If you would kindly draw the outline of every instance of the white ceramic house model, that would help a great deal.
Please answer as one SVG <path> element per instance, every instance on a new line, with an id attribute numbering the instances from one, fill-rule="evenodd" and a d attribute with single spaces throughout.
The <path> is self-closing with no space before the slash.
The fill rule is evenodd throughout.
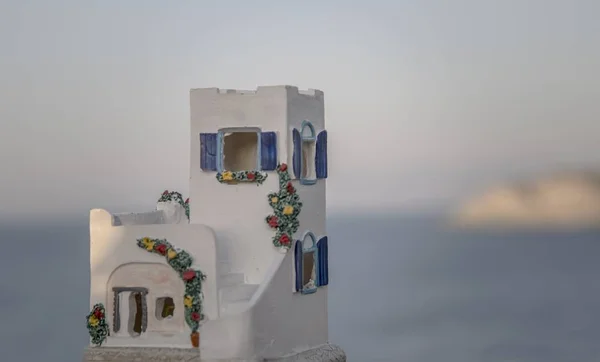
<path id="1" fill-rule="evenodd" d="M 191 90 L 191 127 L 190 202 L 186 202 L 176 193 L 165 192 L 155 211 L 136 214 L 113 214 L 101 209 L 92 209 L 90 217 L 91 312 L 88 316 L 88 330 L 97 337 L 86 350 L 85 360 L 125 361 L 161 355 L 162 360 L 225 360 L 248 361 L 304 359 L 346 361 L 342 350 L 328 343 L 327 292 L 329 277 L 326 221 L 327 133 L 325 129 L 323 92 L 316 90 L 302 91 L 290 86 L 268 86 L 252 91 L 223 90 L 212 88 Z"/>

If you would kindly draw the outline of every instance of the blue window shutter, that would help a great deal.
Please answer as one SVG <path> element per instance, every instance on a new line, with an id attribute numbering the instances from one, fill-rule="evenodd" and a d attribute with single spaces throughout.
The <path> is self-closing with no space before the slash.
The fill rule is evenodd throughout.
<path id="1" fill-rule="evenodd" d="M 318 262 L 319 271 L 318 286 L 323 286 L 328 285 L 329 280 L 328 275 L 328 237 L 324 236 L 319 240 L 317 244 L 319 261 Z"/>
<path id="2" fill-rule="evenodd" d="M 217 171 L 217 133 L 200 133 L 201 153 L 200 164 L 200 168 L 205 171 Z"/>
<path id="3" fill-rule="evenodd" d="M 265 171 L 274 171 L 277 167 L 277 140 L 275 132 L 261 132 L 261 169 Z"/>
<path id="4" fill-rule="evenodd" d="M 298 240 L 296 242 L 294 254 L 295 260 L 295 286 L 297 292 L 301 291 L 303 286 L 302 285 L 303 273 L 302 268 L 303 262 L 302 257 L 303 259 L 303 248 L 302 241 Z"/>
<path id="5" fill-rule="evenodd" d="M 301 159 L 302 155 L 302 141 L 300 132 L 294 128 L 293 131 L 293 168 L 295 176 L 298 180 L 301 176 L 301 171 L 302 163 Z"/>
<path id="6" fill-rule="evenodd" d="M 327 131 L 325 130 L 318 133 L 316 144 L 315 161 L 316 175 L 318 179 L 322 179 L 327 178 Z"/>

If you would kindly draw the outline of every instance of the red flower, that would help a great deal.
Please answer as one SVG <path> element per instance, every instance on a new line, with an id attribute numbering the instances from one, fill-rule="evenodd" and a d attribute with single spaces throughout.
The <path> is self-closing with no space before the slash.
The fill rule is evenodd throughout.
<path id="1" fill-rule="evenodd" d="M 292 194 L 296 191 L 295 190 L 291 182 L 288 182 L 287 187 L 287 192 L 291 194 Z"/>
<path id="2" fill-rule="evenodd" d="M 269 226 L 272 228 L 276 228 L 278 225 L 278 218 L 275 216 L 271 216 L 268 221 Z"/>
<path id="3" fill-rule="evenodd" d="M 191 315 L 192 320 L 197 321 L 201 320 L 200 319 L 200 314 L 196 312 L 192 312 Z"/>
<path id="4" fill-rule="evenodd" d="M 165 255 L 167 251 L 167 246 L 163 244 L 161 244 L 157 246 L 156 249 L 161 255 Z"/>
<path id="5" fill-rule="evenodd" d="M 190 270 L 185 271 L 182 276 L 185 281 L 189 281 L 195 278 L 196 276 L 196 271 L 190 269 Z"/>
<path id="6" fill-rule="evenodd" d="M 103 312 L 99 309 L 95 309 L 94 314 L 95 317 L 99 319 L 103 318 L 104 317 Z"/>
<path id="7" fill-rule="evenodd" d="M 280 236 L 279 240 L 280 244 L 285 245 L 289 244 L 290 240 L 287 234 L 284 234 Z"/>
<path id="8" fill-rule="evenodd" d="M 186 205 L 187 204 L 189 203 L 189 199 L 188 197 L 185 201 Z"/>
<path id="9" fill-rule="evenodd" d="M 166 189 L 163 193 L 163 195 L 168 195 L 169 193 L 168 189 L 167 191 Z"/>
<path id="10" fill-rule="evenodd" d="M 284 164 L 281 164 L 279 169 L 283 172 L 287 170 L 287 164 L 283 163 Z"/>
<path id="11" fill-rule="evenodd" d="M 255 174 L 251 172 L 247 174 L 248 181 L 249 180 L 251 181 L 255 179 Z"/>

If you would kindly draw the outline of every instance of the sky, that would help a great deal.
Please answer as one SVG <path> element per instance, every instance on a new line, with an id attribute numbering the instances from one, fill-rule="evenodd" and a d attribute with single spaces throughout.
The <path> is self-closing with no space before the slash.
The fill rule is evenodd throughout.
<path id="1" fill-rule="evenodd" d="M 101 207 L 116 212 L 150 209 L 165 187 L 187 194 L 189 173 L 189 89 L 209 87 L 254 89 L 258 86 L 286 84 L 324 90 L 330 153 L 327 205 L 332 212 L 375 210 L 438 210 L 450 207 L 469 195 L 500 181 L 564 169 L 598 169 L 600 165 L 600 44 L 600 2 L 567 0 L 350 1 L 346 0 L 264 1 L 49 0 L 2 0 L 0 8 L 0 219 L 85 216 L 91 208 Z"/>

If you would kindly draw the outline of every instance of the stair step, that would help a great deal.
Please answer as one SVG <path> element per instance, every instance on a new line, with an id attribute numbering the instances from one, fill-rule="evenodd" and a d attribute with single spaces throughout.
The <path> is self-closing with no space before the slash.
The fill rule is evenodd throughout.
<path id="1" fill-rule="evenodd" d="M 249 300 L 257 289 L 259 285 L 255 284 L 242 284 L 237 286 L 221 288 L 219 291 L 220 299 L 221 304 L 226 304 L 232 302 L 236 302 L 240 301 Z"/>
<path id="2" fill-rule="evenodd" d="M 219 276 L 219 287 L 222 288 L 231 287 L 246 283 L 245 282 L 245 275 L 242 273 L 226 273 L 228 274 L 223 274 Z"/>
<path id="3" fill-rule="evenodd" d="M 230 315 L 237 314 L 244 311 L 248 308 L 249 304 L 249 300 L 245 300 L 243 301 L 232 302 L 226 303 L 221 305 L 220 311 L 220 315 L 221 317 Z"/>

